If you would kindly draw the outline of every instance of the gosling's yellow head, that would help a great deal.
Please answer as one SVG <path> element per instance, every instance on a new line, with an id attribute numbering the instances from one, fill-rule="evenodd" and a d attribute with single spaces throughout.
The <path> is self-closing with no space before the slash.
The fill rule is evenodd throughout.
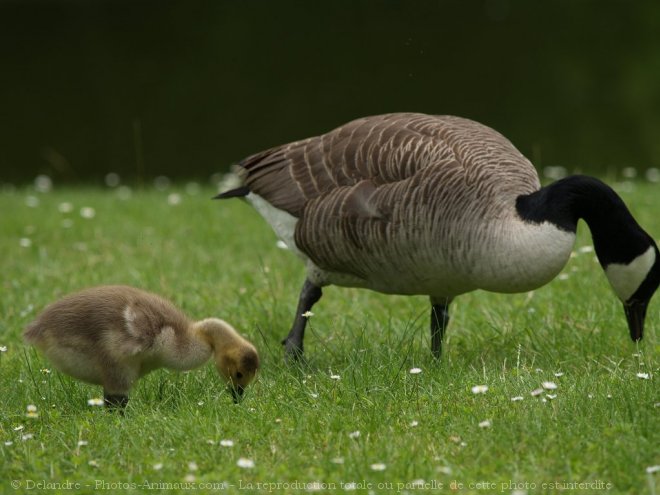
<path id="1" fill-rule="evenodd" d="M 221 376 L 225 379 L 236 402 L 240 399 L 245 389 L 254 379 L 259 368 L 259 357 L 255 348 L 249 342 L 245 341 L 240 345 L 234 346 L 216 351 L 216 367 Z"/>
<path id="2" fill-rule="evenodd" d="M 198 323 L 210 340 L 214 351 L 214 357 L 216 368 L 221 376 L 225 379 L 236 402 L 241 397 L 246 386 L 253 381 L 258 371 L 260 362 L 258 353 L 255 347 L 238 333 L 233 327 L 223 320 L 213 318 L 209 318 Z"/>

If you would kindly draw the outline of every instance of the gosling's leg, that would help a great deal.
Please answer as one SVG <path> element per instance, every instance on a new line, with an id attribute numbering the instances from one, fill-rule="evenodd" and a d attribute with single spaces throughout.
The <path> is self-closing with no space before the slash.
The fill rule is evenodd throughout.
<path id="1" fill-rule="evenodd" d="M 129 400 L 127 395 L 121 394 L 111 394 L 104 390 L 104 398 L 105 406 L 110 409 L 115 409 L 123 410 L 126 406 Z"/>
<path id="2" fill-rule="evenodd" d="M 449 313 L 448 309 L 451 301 L 447 298 L 441 299 L 432 299 L 431 300 L 432 307 L 431 312 L 430 331 L 431 329 L 431 349 L 432 355 L 435 359 L 439 359 L 441 355 L 443 336 L 449 321 Z"/>
<path id="3" fill-rule="evenodd" d="M 303 355 L 303 345 L 304 333 L 308 317 L 302 315 L 312 309 L 313 305 L 322 297 L 322 289 L 314 284 L 308 279 L 306 279 L 301 290 L 294 320 L 293 325 L 288 335 L 282 342 L 285 347 L 287 358 L 297 359 Z"/>
<path id="4" fill-rule="evenodd" d="M 107 361 L 103 376 L 104 401 L 105 405 L 108 409 L 118 409 L 122 415 L 128 401 L 128 393 L 132 384 L 138 377 L 138 371 L 132 368 L 112 361 Z"/>

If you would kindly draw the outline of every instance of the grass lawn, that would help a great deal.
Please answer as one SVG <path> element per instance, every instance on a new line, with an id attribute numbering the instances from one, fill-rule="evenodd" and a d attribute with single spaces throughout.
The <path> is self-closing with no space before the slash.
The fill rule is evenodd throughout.
<path id="1" fill-rule="evenodd" d="M 657 493 L 660 483 L 652 467 L 660 464 L 660 396 L 657 384 L 660 295 L 650 304 L 644 341 L 631 343 L 622 309 L 594 258 L 586 225 L 581 225 L 575 255 L 556 281 L 531 293 L 508 296 L 477 291 L 455 300 L 441 363 L 430 359 L 427 298 L 387 296 L 363 290 L 328 287 L 314 310 L 305 342 L 307 366 L 285 366 L 280 340 L 288 332 L 305 271 L 293 254 L 278 248 L 272 230 L 242 201 L 210 202 L 213 189 L 179 186 L 164 191 L 152 189 L 57 188 L 42 194 L 28 188 L 0 192 L 0 392 L 0 493 L 48 492 L 91 493 L 100 489 L 110 493 L 196 491 L 242 493 L 370 492 L 431 493 Z M 217 316 L 228 320 L 256 344 L 262 356 L 262 371 L 242 403 L 234 405 L 211 365 L 183 374 L 160 369 L 142 379 L 134 389 L 124 417 L 87 404 L 88 399 L 101 396 L 101 389 L 58 374 L 42 357 L 22 344 L 21 331 L 47 303 L 84 286 L 122 282 L 166 295 L 194 318 Z M 638 220 L 656 238 L 660 237 L 660 186 L 637 181 L 618 189 Z M 26 417 L 27 405 L 36 405 L 38 417 Z M 557 385 L 531 396 L 546 381 Z M 486 393 L 472 393 L 475 385 L 488 385 Z"/>

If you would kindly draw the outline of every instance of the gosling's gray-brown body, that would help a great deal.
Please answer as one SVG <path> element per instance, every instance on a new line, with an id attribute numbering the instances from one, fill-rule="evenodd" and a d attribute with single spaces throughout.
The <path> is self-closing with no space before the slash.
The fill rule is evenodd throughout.
<path id="1" fill-rule="evenodd" d="M 194 322 L 169 301 L 157 295 L 128 286 L 101 286 L 87 289 L 67 296 L 50 305 L 25 329 L 24 336 L 26 341 L 41 350 L 57 369 L 78 379 L 103 386 L 107 404 L 125 405 L 129 390 L 137 379 L 152 370 L 162 367 L 178 370 L 188 370 L 200 366 L 214 355 L 217 369 L 234 390 L 240 391 L 253 379 L 259 364 L 257 350 L 224 321 L 212 318 Z"/>
<path id="2" fill-rule="evenodd" d="M 505 137 L 488 127 L 460 117 L 402 113 L 368 117 L 352 121 L 326 134 L 276 147 L 246 158 L 239 164 L 238 173 L 244 185 L 218 196 L 222 198 L 245 196 L 287 245 L 305 261 L 308 275 L 302 290 L 294 324 L 285 342 L 289 353 L 301 353 L 305 322 L 301 315 L 321 297 L 321 287 L 330 284 L 368 288 L 387 293 L 429 295 L 432 303 L 432 350 L 439 356 L 442 334 L 448 320 L 448 305 L 455 296 L 478 288 L 499 292 L 520 292 L 540 287 L 556 276 L 568 260 L 575 238 L 577 219 L 584 218 L 592 229 L 597 252 L 616 293 L 624 303 L 641 298 L 648 302 L 660 279 L 656 244 L 641 230 L 616 194 L 599 180 L 579 176 L 555 183 L 553 189 L 541 188 L 535 168 Z M 608 249 L 609 236 L 630 234 L 639 240 L 629 247 Z M 628 293 L 630 286 L 637 290 L 648 277 L 649 282 L 641 295 Z M 626 266 L 638 259 L 636 266 L 619 273 L 609 266 Z M 610 225 L 599 216 L 610 209 L 614 214 Z M 591 212 L 587 203 L 597 204 L 603 213 Z M 639 324 L 633 339 L 642 338 Z"/>

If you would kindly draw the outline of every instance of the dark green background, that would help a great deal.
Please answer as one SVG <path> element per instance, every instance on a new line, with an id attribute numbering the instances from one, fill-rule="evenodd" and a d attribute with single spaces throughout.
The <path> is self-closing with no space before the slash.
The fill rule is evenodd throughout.
<path id="1" fill-rule="evenodd" d="M 539 167 L 552 165 L 603 173 L 629 165 L 642 169 L 660 166 L 660 1 L 551 1 L 532 0 L 428 1 L 153 1 L 0 1 L 0 182 L 30 181 L 39 173 L 49 173 L 57 182 L 98 180 L 110 171 L 130 180 L 163 174 L 176 178 L 205 178 L 249 154 L 280 143 L 318 134 L 359 116 L 396 111 L 458 114 L 487 123 L 508 136 Z"/>

